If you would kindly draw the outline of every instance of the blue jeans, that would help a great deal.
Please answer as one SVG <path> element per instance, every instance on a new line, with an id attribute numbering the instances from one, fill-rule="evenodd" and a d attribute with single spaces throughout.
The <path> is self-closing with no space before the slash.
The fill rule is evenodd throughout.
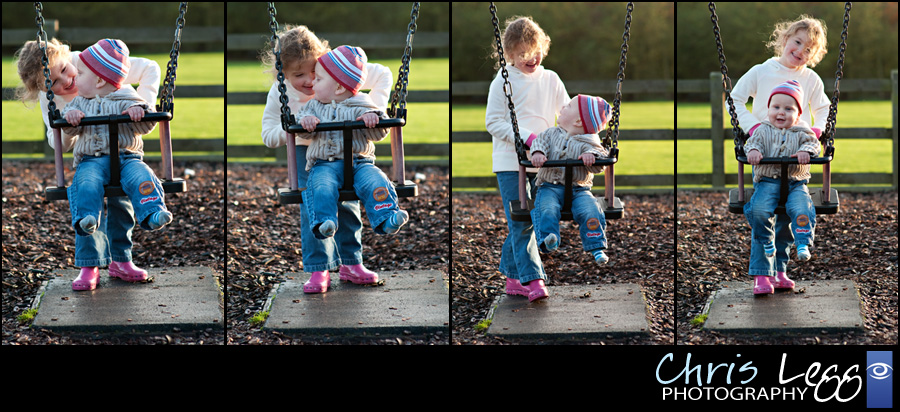
<path id="1" fill-rule="evenodd" d="M 814 245 L 815 209 L 807 188 L 807 180 L 790 182 L 785 207 L 789 220 L 782 218 L 777 221 L 774 211 L 780 198 L 780 180 L 764 177 L 759 182 L 754 184 L 754 194 L 744 207 L 744 213 L 752 229 L 751 242 L 751 253 L 749 271 L 751 276 L 774 276 L 776 271 L 786 271 L 787 254 L 791 246 L 787 236 L 792 235 L 798 245 Z M 776 257 L 765 257 L 763 245 L 774 242 L 776 246 Z M 778 226 L 791 225 L 786 232 Z"/>
<path id="2" fill-rule="evenodd" d="M 325 238 L 315 229 L 327 220 L 333 221 L 336 227 L 339 227 L 337 207 L 339 192 L 344 183 L 344 159 L 338 159 L 333 161 L 317 160 L 309 173 L 307 184 L 307 189 L 302 192 L 303 201 L 307 206 L 307 211 L 309 218 L 309 224 L 313 229 L 313 233 L 316 238 Z M 371 226 L 377 234 L 384 234 L 383 225 L 389 218 L 400 211 L 397 200 L 397 195 L 391 182 L 379 168 L 375 166 L 373 160 L 368 158 L 354 158 L 353 170 L 354 176 L 354 189 L 356 194 L 366 211 Z"/>
<path id="3" fill-rule="evenodd" d="M 311 272 L 338 269 L 342 264 L 351 265 L 361 264 L 363 260 L 362 253 L 361 235 L 362 223 L 358 201 L 336 202 L 339 226 L 333 238 L 318 239 L 311 230 L 312 226 L 306 223 L 310 221 L 306 202 L 300 204 L 301 216 L 301 244 L 303 265 L 304 271 Z M 306 170 L 306 153 L 309 146 L 297 145 L 296 150 L 298 181 L 298 187 L 303 188 L 307 187 L 309 174 Z"/>
<path id="4" fill-rule="evenodd" d="M 599 207 L 589 187 L 573 186 L 572 210 L 573 218 L 578 224 L 584 251 L 608 248 L 605 234 L 606 224 L 605 216 Z M 541 244 L 548 235 L 553 234 L 561 240 L 559 226 L 565 186 L 546 182 L 538 188 L 533 210 L 531 212 L 534 229 L 538 244 Z"/>
<path id="5" fill-rule="evenodd" d="M 73 226 L 76 232 L 76 254 L 75 265 L 80 267 L 107 266 L 110 261 L 125 262 L 131 261 L 131 233 L 136 222 L 149 231 L 146 220 L 154 213 L 165 210 L 164 195 L 160 181 L 153 172 L 142 160 L 142 156 L 137 154 L 120 154 L 120 184 L 128 197 L 112 197 L 108 199 L 107 213 L 103 213 L 104 205 L 104 185 L 110 183 L 109 155 L 95 156 L 84 156 L 77 167 L 73 181 L 67 190 Z M 82 230 L 78 222 L 88 216 L 93 216 L 98 223 L 98 227 L 93 234 L 89 235 Z"/>
<path id="6" fill-rule="evenodd" d="M 499 271 L 506 277 L 518 280 L 524 284 L 537 279 L 547 280 L 539 254 L 538 247 L 533 230 L 532 222 L 522 221 L 515 221 L 511 219 L 509 203 L 514 200 L 518 201 L 519 197 L 518 186 L 518 172 L 496 172 L 508 228 L 508 234 L 502 247 Z"/>

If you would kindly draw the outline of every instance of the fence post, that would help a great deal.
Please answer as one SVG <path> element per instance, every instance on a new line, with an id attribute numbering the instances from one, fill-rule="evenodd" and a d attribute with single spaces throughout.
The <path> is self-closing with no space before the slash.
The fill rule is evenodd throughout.
<path id="1" fill-rule="evenodd" d="M 716 189 L 723 189 L 725 185 L 724 158 L 724 145 L 723 112 L 724 102 L 723 75 L 719 72 L 711 72 L 709 78 L 710 88 L 711 121 L 710 134 L 712 149 L 712 186 Z"/>
<path id="2" fill-rule="evenodd" d="M 893 154 L 892 177 L 893 190 L 898 190 L 898 70 L 892 70 L 891 74 L 892 116 L 892 150 Z"/>

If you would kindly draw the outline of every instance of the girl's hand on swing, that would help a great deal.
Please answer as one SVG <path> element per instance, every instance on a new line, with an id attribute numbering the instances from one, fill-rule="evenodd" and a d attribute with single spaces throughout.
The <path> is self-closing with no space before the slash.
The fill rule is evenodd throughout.
<path id="1" fill-rule="evenodd" d="M 128 114 L 132 121 L 137 122 L 143 118 L 144 114 L 144 110 L 139 106 L 132 106 L 121 113 L 124 114 Z"/>
<path id="2" fill-rule="evenodd" d="M 356 119 L 357 121 L 361 120 L 365 123 L 366 127 L 372 128 L 376 126 L 379 122 L 379 118 L 377 114 L 373 112 L 369 112 L 362 115 Z"/>
<path id="3" fill-rule="evenodd" d="M 547 159 L 545 155 L 541 152 L 532 153 L 532 156 L 531 161 L 533 166 L 537 167 L 541 167 Z"/>
<path id="4" fill-rule="evenodd" d="M 313 132 L 317 125 L 320 121 L 317 117 L 313 116 L 306 116 L 302 118 L 300 122 L 303 127 L 309 132 Z"/>
<path id="5" fill-rule="evenodd" d="M 754 149 L 753 149 L 747 153 L 747 159 L 749 164 L 754 165 L 758 165 L 763 156 L 762 155 L 758 150 Z"/>
<path id="6" fill-rule="evenodd" d="M 595 157 L 593 154 L 589 153 L 585 153 L 580 156 L 580 158 L 583 162 L 585 166 L 592 166 L 595 161 Z"/>
<path id="7" fill-rule="evenodd" d="M 66 121 L 73 126 L 78 126 L 81 120 L 85 115 L 82 111 L 78 110 L 73 110 L 66 112 L 65 117 Z"/>
<path id="8" fill-rule="evenodd" d="M 798 158 L 799 165 L 800 164 L 808 164 L 810 160 L 810 155 L 808 152 L 804 151 L 799 151 L 793 155 L 790 156 Z"/>

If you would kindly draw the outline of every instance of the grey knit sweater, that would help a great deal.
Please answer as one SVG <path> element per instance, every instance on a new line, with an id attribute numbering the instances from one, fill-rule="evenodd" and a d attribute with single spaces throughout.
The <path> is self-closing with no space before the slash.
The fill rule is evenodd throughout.
<path id="1" fill-rule="evenodd" d="M 77 110 L 84 112 L 85 117 L 117 115 L 129 108 L 137 105 L 146 110 L 152 110 L 151 106 L 139 96 L 132 86 L 126 85 L 118 90 L 102 97 L 88 98 L 78 96 L 66 105 L 62 113 L 63 117 L 68 111 Z M 83 156 L 88 155 L 98 156 L 102 154 L 109 154 L 109 125 L 92 125 L 88 126 L 66 127 L 62 128 L 62 144 L 65 151 L 73 150 L 75 167 L 79 164 Z M 151 132 L 156 127 L 156 122 L 119 123 L 118 130 L 119 149 L 120 153 L 135 153 L 143 155 L 143 145 L 142 136 Z M 50 146 L 55 145 L 51 139 Z"/>
<path id="2" fill-rule="evenodd" d="M 812 130 L 802 125 L 796 125 L 787 129 L 778 129 L 766 120 L 756 129 L 744 145 L 745 154 L 756 148 L 764 157 L 788 157 L 802 150 L 810 153 L 811 157 L 817 156 L 820 151 L 820 144 Z M 781 165 L 764 164 L 754 166 L 754 183 L 759 182 L 761 177 L 779 178 L 781 170 Z M 791 181 L 805 180 L 811 178 L 810 165 L 788 165 L 788 174 Z"/>
<path id="3" fill-rule="evenodd" d="M 301 119 L 306 116 L 314 116 L 320 119 L 320 123 L 354 121 L 363 114 L 374 111 L 380 118 L 387 118 L 386 114 L 380 110 L 376 106 L 367 95 L 361 93 L 355 96 L 340 102 L 322 103 L 314 99 L 309 101 L 298 113 L 297 118 Z M 343 159 L 344 146 L 343 141 L 343 131 L 333 131 L 297 134 L 299 137 L 312 140 L 307 151 L 307 163 L 306 170 L 311 170 L 317 160 L 330 160 Z M 388 135 L 388 128 L 366 128 L 353 131 L 353 145 L 352 152 L 358 156 L 374 159 L 375 146 L 373 142 L 382 140 Z"/>
<path id="4" fill-rule="evenodd" d="M 533 140 L 530 153 L 541 152 L 550 160 L 558 160 L 577 159 L 585 153 L 591 153 L 600 158 L 608 157 L 608 150 L 602 144 L 597 134 L 583 134 L 569 136 L 567 132 L 560 127 L 552 127 L 542 132 Z M 593 173 L 602 173 L 604 166 L 594 166 L 588 167 L 573 167 L 573 185 L 593 187 Z M 537 174 L 536 185 L 540 186 L 545 182 L 564 184 L 564 167 L 541 167 Z"/>

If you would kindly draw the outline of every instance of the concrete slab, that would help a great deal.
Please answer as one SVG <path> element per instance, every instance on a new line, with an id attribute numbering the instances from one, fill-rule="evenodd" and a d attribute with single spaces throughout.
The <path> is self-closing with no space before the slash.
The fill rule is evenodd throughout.
<path id="1" fill-rule="evenodd" d="M 522 296 L 501 295 L 492 311 L 491 323 L 486 334 L 500 337 L 534 339 L 574 339 L 616 337 L 649 333 L 646 304 L 638 284 L 604 284 L 600 285 L 549 286 L 550 298 L 533 302 Z"/>
<path id="2" fill-rule="evenodd" d="M 39 308 L 32 327 L 59 331 L 140 333 L 146 331 L 172 331 L 175 327 L 182 331 L 225 328 L 219 289 L 211 268 L 205 267 L 146 268 L 153 281 L 146 283 L 131 283 L 108 277 L 106 269 L 101 269 L 100 283 L 94 291 L 72 291 L 70 282 L 78 276 L 78 270 L 61 271 L 61 277 L 56 277 L 47 282 L 39 296 Z"/>
<path id="3" fill-rule="evenodd" d="M 286 333 L 351 335 L 401 335 L 405 333 L 428 333 L 442 330 L 449 335 L 449 293 L 441 272 L 436 270 L 415 270 L 378 273 L 384 285 L 359 285 L 339 281 L 337 275 L 333 273 L 331 285 L 325 294 L 304 294 L 301 286 L 308 280 L 309 274 L 286 273 L 290 279 L 278 285 L 273 291 L 265 308 L 270 313 L 263 328 Z"/>
<path id="4" fill-rule="evenodd" d="M 859 295 L 853 282 L 848 280 L 831 280 L 799 281 L 793 291 L 778 291 L 773 295 L 767 295 L 756 297 L 752 294 L 752 285 L 750 280 L 743 282 L 727 282 L 722 284 L 723 287 L 712 295 L 704 328 L 721 332 L 770 333 L 808 333 L 817 334 L 823 331 L 863 330 L 863 323 Z"/>

